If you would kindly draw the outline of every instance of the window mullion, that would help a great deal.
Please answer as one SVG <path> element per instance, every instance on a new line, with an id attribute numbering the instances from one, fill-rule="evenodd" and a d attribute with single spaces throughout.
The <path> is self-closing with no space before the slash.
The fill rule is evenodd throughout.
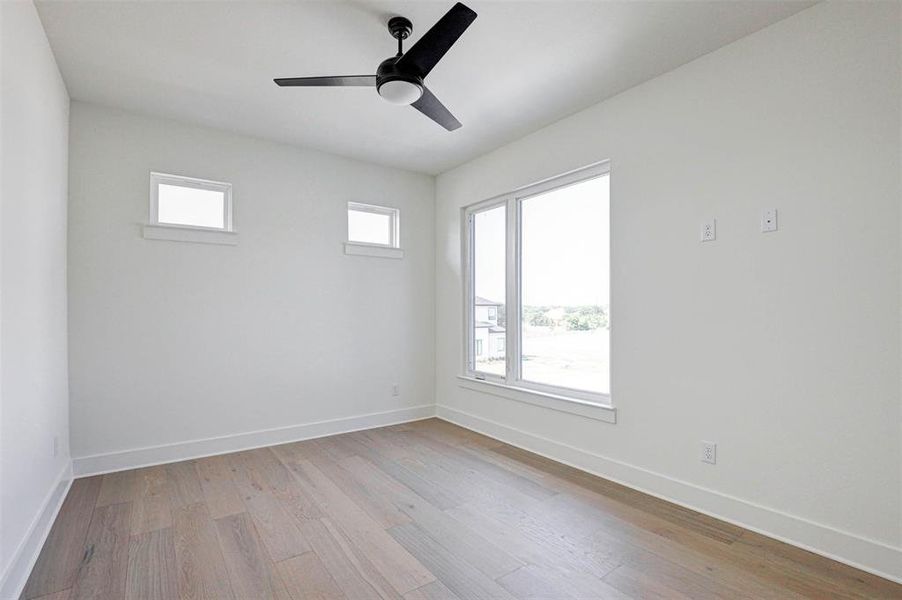
<path id="1" fill-rule="evenodd" d="M 467 217 L 467 283 L 466 281 L 467 293 L 466 307 L 467 315 L 467 347 L 466 356 L 468 370 L 475 371 L 475 357 L 474 324 L 475 314 L 474 310 L 475 288 L 475 242 L 474 238 L 475 234 L 475 222 L 472 212 Z"/>
<path id="2" fill-rule="evenodd" d="M 519 379 L 520 355 L 520 307 L 519 298 L 520 294 L 519 285 L 519 217 L 516 197 L 509 197 L 506 202 L 506 300 L 505 346 L 506 370 L 506 383 L 511 384 Z"/>

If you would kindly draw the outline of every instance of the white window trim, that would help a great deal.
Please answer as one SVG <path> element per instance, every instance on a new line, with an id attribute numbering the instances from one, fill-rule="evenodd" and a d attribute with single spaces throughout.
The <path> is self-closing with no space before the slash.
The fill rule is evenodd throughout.
<path id="1" fill-rule="evenodd" d="M 391 231 L 389 244 L 382 244 L 362 242 L 350 240 L 350 232 L 348 232 L 346 245 L 351 245 L 365 247 L 385 248 L 400 249 L 400 209 L 398 208 L 366 204 L 354 202 L 348 202 L 347 208 L 348 212 L 353 211 L 370 213 L 389 216 L 390 220 Z"/>
<path id="2" fill-rule="evenodd" d="M 217 244 L 236 245 L 238 241 L 234 218 L 234 207 L 232 195 L 232 185 L 228 183 L 150 171 L 150 184 L 148 222 L 143 229 L 144 239 Z M 159 184 L 165 184 L 219 192 L 223 192 L 223 227 L 219 228 L 165 223 L 159 221 Z"/>
<path id="3" fill-rule="evenodd" d="M 522 379 L 520 357 L 521 338 L 520 301 L 521 294 L 520 235 L 521 204 L 522 200 L 556 189 L 610 174 L 610 161 L 602 161 L 561 175 L 528 185 L 513 191 L 461 209 L 461 225 L 464 309 L 464 352 L 460 379 L 462 386 L 514 399 L 614 423 L 614 411 L 611 395 L 538 383 Z M 475 214 L 500 206 L 506 206 L 506 327 L 505 338 L 506 374 L 502 376 L 475 370 L 475 342 L 471 325 L 474 318 L 473 218 Z"/>
<path id="4" fill-rule="evenodd" d="M 616 423 L 616 408 L 609 405 L 604 405 L 554 394 L 540 392 L 532 389 L 519 387 L 493 381 L 479 380 L 467 375 L 458 375 L 458 383 L 461 388 L 533 405 L 609 423 Z"/>
<path id="5" fill-rule="evenodd" d="M 366 256 L 379 258 L 402 259 L 404 256 L 404 251 L 401 249 L 379 244 L 370 244 L 359 242 L 345 242 L 344 246 L 346 255 Z"/>

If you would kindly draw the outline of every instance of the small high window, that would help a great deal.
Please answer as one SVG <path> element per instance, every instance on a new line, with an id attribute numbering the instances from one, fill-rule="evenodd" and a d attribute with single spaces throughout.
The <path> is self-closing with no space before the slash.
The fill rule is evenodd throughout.
<path id="1" fill-rule="evenodd" d="M 150 225 L 157 225 L 229 232 L 233 231 L 231 184 L 181 176 L 158 173 L 151 173 L 150 210 Z"/>
<path id="2" fill-rule="evenodd" d="M 348 207 L 348 242 L 358 244 L 365 244 L 390 248 L 400 248 L 399 223 L 399 209 L 386 207 L 349 202 Z"/>

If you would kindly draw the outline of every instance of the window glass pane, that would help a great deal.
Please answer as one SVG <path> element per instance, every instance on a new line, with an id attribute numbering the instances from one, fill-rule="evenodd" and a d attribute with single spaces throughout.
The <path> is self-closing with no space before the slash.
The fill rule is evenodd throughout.
<path id="1" fill-rule="evenodd" d="M 224 208 L 225 196 L 222 191 L 207 190 L 160 183 L 158 187 L 158 221 L 161 223 L 216 228 L 223 229 L 225 225 L 224 220 Z"/>
<path id="2" fill-rule="evenodd" d="M 609 211 L 609 176 L 606 175 L 522 200 L 521 208 L 522 228 L 522 342 L 521 375 L 523 380 L 591 392 L 610 393 L 609 358 L 609 295 L 610 283 L 609 262 L 610 234 Z"/>
<path id="3" fill-rule="evenodd" d="M 388 214 L 348 209 L 348 241 L 387 245 L 392 245 L 392 216 Z"/>
<path id="4" fill-rule="evenodd" d="M 504 376 L 506 372 L 505 351 L 505 280 L 506 210 L 503 205 L 495 208 L 477 213 L 473 216 L 474 282 L 473 330 L 475 370 Z"/>

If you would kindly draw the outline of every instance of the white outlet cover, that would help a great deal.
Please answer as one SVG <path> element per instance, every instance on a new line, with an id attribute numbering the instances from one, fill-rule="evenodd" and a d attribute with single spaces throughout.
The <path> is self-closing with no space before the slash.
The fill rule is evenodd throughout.
<path id="1" fill-rule="evenodd" d="M 712 464 L 716 464 L 716 443 L 710 442 L 702 441 L 701 446 L 701 461 L 707 463 Z"/>
<path id="2" fill-rule="evenodd" d="M 716 219 L 712 218 L 701 223 L 700 230 L 700 241 L 705 242 L 716 241 Z"/>

